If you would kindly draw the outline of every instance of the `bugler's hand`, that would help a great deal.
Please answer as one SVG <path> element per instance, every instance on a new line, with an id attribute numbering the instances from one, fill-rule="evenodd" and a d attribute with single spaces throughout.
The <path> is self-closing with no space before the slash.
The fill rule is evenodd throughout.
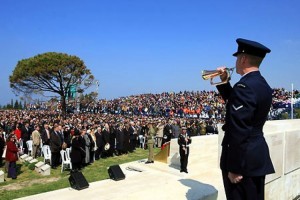
<path id="1" fill-rule="evenodd" d="M 221 66 L 217 68 L 217 72 L 218 70 L 221 74 L 220 77 L 221 81 L 223 81 L 227 80 L 228 76 L 228 74 L 225 66 Z"/>

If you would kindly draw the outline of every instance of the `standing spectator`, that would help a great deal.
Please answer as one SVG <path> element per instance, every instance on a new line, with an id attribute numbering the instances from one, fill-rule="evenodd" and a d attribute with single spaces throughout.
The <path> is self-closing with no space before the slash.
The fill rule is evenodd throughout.
<path id="1" fill-rule="evenodd" d="M 95 160 L 99 160 L 101 158 L 104 148 L 105 143 L 104 142 L 103 136 L 101 131 L 101 127 L 98 127 L 96 133 L 95 132 L 96 143 L 97 149 L 95 153 Z"/>
<path id="2" fill-rule="evenodd" d="M 73 137 L 71 141 L 71 145 L 72 149 L 70 155 L 72 166 L 72 170 L 77 171 L 77 170 L 81 170 L 82 165 L 82 161 L 85 157 L 85 151 L 82 147 L 83 139 L 80 135 L 80 133 L 78 129 L 76 129 L 75 128 Z"/>
<path id="3" fill-rule="evenodd" d="M 146 148 L 145 141 L 146 141 L 145 136 L 148 131 L 148 127 L 145 123 L 145 121 L 142 121 L 142 124 L 140 133 L 139 138 L 140 148 L 144 148 L 144 149 Z"/>
<path id="4" fill-rule="evenodd" d="M 28 148 L 26 144 L 27 141 L 30 140 L 31 135 L 31 131 L 29 127 L 29 122 L 25 122 L 25 125 L 22 127 L 21 132 L 21 137 L 23 141 L 24 153 L 27 154 L 28 154 Z"/>
<path id="5" fill-rule="evenodd" d="M 44 123 L 43 128 L 41 132 L 41 134 L 43 145 L 50 145 L 50 132 L 49 125 L 48 123 Z"/>
<path id="6" fill-rule="evenodd" d="M 115 130 L 116 140 L 116 148 L 118 155 L 122 155 L 124 152 L 124 135 L 122 131 L 123 127 L 122 125 L 118 123 L 116 126 Z"/>
<path id="7" fill-rule="evenodd" d="M 134 151 L 136 147 L 137 133 L 136 129 L 134 125 L 134 122 L 132 121 L 130 121 L 129 133 L 130 137 L 130 147 L 129 151 L 132 152 Z"/>
<path id="8" fill-rule="evenodd" d="M 91 142 L 88 135 L 87 136 L 87 132 L 86 128 L 83 128 L 81 132 L 81 135 L 85 142 L 85 148 L 84 148 L 86 155 L 85 153 L 85 157 L 83 161 L 83 165 L 85 166 L 89 164 L 90 164 L 90 152 Z"/>
<path id="9" fill-rule="evenodd" d="M 272 90 L 259 71 L 259 67 L 265 56 L 271 50 L 261 44 L 253 41 L 242 39 L 237 39 L 238 47 L 238 51 L 232 55 L 237 56 L 236 63 L 236 72 L 243 77 L 232 87 L 229 82 L 216 86 L 226 104 L 226 112 L 225 123 L 222 127 L 225 133 L 222 143 L 221 166 L 225 191 L 227 199 L 247 199 L 264 200 L 265 175 L 275 172 L 269 153 L 268 146 L 263 135 L 263 127 L 266 121 L 272 102 Z M 228 80 L 228 74 L 223 66 L 216 70 L 222 73 L 220 77 L 222 81 Z"/>
<path id="10" fill-rule="evenodd" d="M 95 153 L 97 149 L 96 143 L 95 130 L 96 129 L 92 128 L 90 130 L 89 136 L 90 135 L 91 146 L 90 153 L 90 163 L 93 163 L 95 159 Z"/>
<path id="11" fill-rule="evenodd" d="M 16 127 L 14 131 L 15 136 L 16 134 L 17 140 L 18 142 L 21 138 L 21 132 L 20 128 L 19 123 L 16 123 Z"/>
<path id="12" fill-rule="evenodd" d="M 3 160 L 2 156 L 4 152 L 5 145 L 5 141 L 2 129 L 0 127 L 0 167 L 4 166 L 3 165 L 3 161 L 1 160 Z M 4 156 L 5 158 L 5 155 Z"/>
<path id="13" fill-rule="evenodd" d="M 140 145 L 140 141 L 139 137 L 140 137 L 142 129 L 140 122 L 141 121 L 137 121 L 136 124 L 135 129 L 136 127 L 136 134 L 137 132 L 136 137 L 136 143 L 135 141 L 136 145 L 135 147 L 138 148 Z"/>
<path id="14" fill-rule="evenodd" d="M 111 147 L 110 146 L 110 129 L 108 123 L 105 123 L 104 127 L 102 131 L 102 134 L 104 142 L 104 150 L 102 154 L 103 159 L 104 158 L 107 158 L 109 155 L 109 151 Z"/>
<path id="15" fill-rule="evenodd" d="M 213 126 L 212 121 L 209 121 L 206 127 L 206 134 L 209 135 L 214 134 L 215 131 Z"/>
<path id="16" fill-rule="evenodd" d="M 116 144 L 116 136 L 114 128 L 115 129 L 113 126 L 110 126 L 109 131 L 110 129 L 109 134 L 109 141 L 110 147 L 108 151 L 108 157 L 113 157 L 116 149 L 115 150 Z"/>
<path id="17" fill-rule="evenodd" d="M 180 172 L 183 172 L 188 173 L 187 169 L 189 153 L 189 144 L 191 144 L 191 140 L 189 136 L 187 134 L 187 129 L 186 127 L 182 127 L 182 133 L 179 135 L 178 140 L 179 149 L 180 157 L 181 168 Z"/>
<path id="18" fill-rule="evenodd" d="M 62 126 L 60 124 L 58 127 L 58 134 L 62 143 L 62 145 L 61 149 L 65 150 L 67 147 L 67 145 L 64 140 L 64 130 Z"/>
<path id="19" fill-rule="evenodd" d="M 62 143 L 59 131 L 59 126 L 58 124 L 54 124 L 53 130 L 50 134 L 50 144 L 51 156 L 52 168 L 55 169 L 59 166 L 60 162 L 60 152 L 62 145 Z"/>
<path id="20" fill-rule="evenodd" d="M 33 146 L 32 147 L 32 157 L 35 158 L 37 157 L 39 148 L 40 147 L 40 143 L 41 139 L 40 132 L 39 133 L 40 128 L 39 125 L 35 125 L 34 128 L 35 129 L 32 133 Z"/>
<path id="21" fill-rule="evenodd" d="M 123 149 L 125 154 L 127 154 L 129 150 L 129 144 L 130 140 L 129 131 L 129 123 L 126 123 L 123 129 L 124 140 L 123 147 L 124 147 Z"/>
<path id="22" fill-rule="evenodd" d="M 180 126 L 178 121 L 174 120 L 172 125 L 172 129 L 174 133 L 173 134 L 174 138 L 178 138 L 178 137 L 181 132 Z"/>
<path id="23" fill-rule="evenodd" d="M 6 145 L 7 147 L 6 152 L 6 156 L 5 158 L 8 163 L 8 178 L 16 179 L 17 177 L 17 169 L 16 162 L 18 159 L 18 154 L 17 156 L 18 150 L 18 149 L 16 145 L 16 137 L 14 134 L 10 134 L 7 141 Z"/>
<path id="24" fill-rule="evenodd" d="M 71 130 L 69 126 L 67 124 L 64 128 L 63 135 L 63 142 L 66 144 L 66 148 L 69 148 L 71 145 Z"/>
<path id="25" fill-rule="evenodd" d="M 163 142 L 161 143 L 165 144 L 165 143 L 170 141 L 173 136 L 172 126 L 171 124 L 171 120 L 169 119 L 168 118 L 167 123 L 164 128 L 163 132 L 164 136 L 163 137 Z"/>

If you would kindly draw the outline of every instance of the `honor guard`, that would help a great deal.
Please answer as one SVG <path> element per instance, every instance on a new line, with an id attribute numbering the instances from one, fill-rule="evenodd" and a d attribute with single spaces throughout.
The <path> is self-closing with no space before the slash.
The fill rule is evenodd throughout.
<path id="1" fill-rule="evenodd" d="M 180 172 L 183 172 L 188 173 L 187 168 L 189 152 L 189 146 L 191 143 L 191 139 L 187 134 L 187 129 L 186 127 L 182 127 L 182 133 L 179 135 L 178 140 L 179 149 L 180 157 L 181 168 Z"/>

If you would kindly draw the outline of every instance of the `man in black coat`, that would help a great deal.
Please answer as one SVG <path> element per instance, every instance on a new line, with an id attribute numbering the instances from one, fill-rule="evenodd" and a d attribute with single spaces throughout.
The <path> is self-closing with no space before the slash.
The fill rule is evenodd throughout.
<path id="1" fill-rule="evenodd" d="M 80 170 L 82 167 L 82 161 L 85 157 L 85 151 L 82 147 L 84 142 L 83 140 L 84 140 L 80 135 L 80 131 L 77 129 L 74 130 L 74 135 L 71 142 L 72 151 L 71 151 L 70 155 L 72 166 L 72 170 L 77 171 L 75 170 Z"/>
<path id="2" fill-rule="evenodd" d="M 226 110 L 225 123 L 222 129 L 226 132 L 222 142 L 222 151 L 220 164 L 223 176 L 223 181 L 227 198 L 231 200 L 251 199 L 260 200 L 264 199 L 264 191 L 265 175 L 270 174 L 275 172 L 269 153 L 268 146 L 263 135 L 263 127 L 267 119 L 268 114 L 272 101 L 272 90 L 259 71 L 259 67 L 266 54 L 271 50 L 259 43 L 253 41 L 242 39 L 237 39 L 238 47 L 238 51 L 233 55 L 237 57 L 236 64 L 236 72 L 243 77 L 232 87 L 229 82 L 216 86 L 226 103 Z M 229 75 L 226 68 L 222 67 L 216 69 L 221 72 L 221 80 L 226 81 Z"/>
<path id="3" fill-rule="evenodd" d="M 54 126 L 53 130 L 50 134 L 50 144 L 51 156 L 51 160 L 52 168 L 55 169 L 60 165 L 60 151 L 62 146 L 62 142 L 59 131 L 59 126 L 58 124 L 54 124 Z"/>
<path id="4" fill-rule="evenodd" d="M 163 131 L 163 137 L 162 144 L 163 144 L 170 141 L 173 136 L 173 131 L 171 123 L 169 119 L 168 118 L 167 123 L 164 128 Z"/>
<path id="5" fill-rule="evenodd" d="M 95 160 L 99 160 L 101 157 L 104 150 L 104 146 L 105 144 L 101 129 L 101 127 L 98 127 L 96 133 L 95 131 L 96 142 L 97 150 L 95 152 Z"/>
<path id="6" fill-rule="evenodd" d="M 21 131 L 21 138 L 23 142 L 24 153 L 27 154 L 28 154 L 28 148 L 26 143 L 29 139 L 30 141 L 31 135 L 31 131 L 29 126 L 29 122 L 24 122 L 26 123 L 22 126 Z"/>
<path id="7" fill-rule="evenodd" d="M 105 123 L 103 130 L 102 128 L 102 133 L 104 144 L 104 149 L 102 153 L 102 158 L 106 158 L 110 156 L 110 148 L 113 148 L 111 147 L 110 146 L 110 128 L 108 124 L 109 123 Z"/>
<path id="8" fill-rule="evenodd" d="M 50 132 L 51 132 L 49 128 L 49 124 L 48 123 L 44 123 L 43 128 L 41 131 L 41 136 L 43 145 L 50 145 Z"/>
<path id="9" fill-rule="evenodd" d="M 118 155 L 122 155 L 124 152 L 124 135 L 122 131 L 122 127 L 123 128 L 121 124 L 117 124 L 114 130 L 115 131 L 116 139 L 116 148 Z"/>
<path id="10" fill-rule="evenodd" d="M 134 125 L 134 122 L 132 121 L 131 120 L 129 129 L 130 141 L 130 147 L 129 151 L 132 152 L 136 149 L 137 133 L 136 129 Z"/>

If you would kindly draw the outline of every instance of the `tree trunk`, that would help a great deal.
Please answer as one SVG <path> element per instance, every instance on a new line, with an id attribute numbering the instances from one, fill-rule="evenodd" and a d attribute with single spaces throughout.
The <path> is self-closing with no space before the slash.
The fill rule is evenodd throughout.
<path id="1" fill-rule="evenodd" d="M 62 115 L 65 120 L 66 118 L 66 99 L 64 95 L 62 95 L 61 98 L 61 105 Z"/>

